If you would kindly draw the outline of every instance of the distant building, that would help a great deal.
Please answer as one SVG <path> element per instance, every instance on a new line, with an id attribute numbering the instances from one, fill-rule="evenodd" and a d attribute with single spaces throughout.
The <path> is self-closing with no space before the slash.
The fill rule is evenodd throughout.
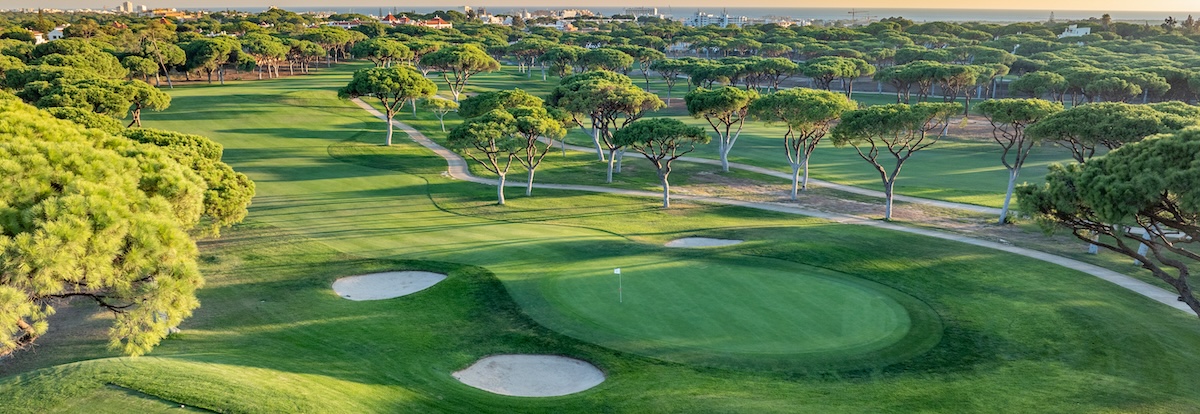
<path id="1" fill-rule="evenodd" d="M 167 18 L 171 18 L 179 20 L 184 20 L 196 18 L 200 16 L 199 12 L 194 15 L 181 11 L 179 11 L 173 8 L 161 8 L 157 9 L 153 9 L 148 12 L 154 17 Z"/>
<path id="2" fill-rule="evenodd" d="M 439 17 L 435 17 L 429 20 L 420 21 L 404 16 L 397 17 L 390 13 L 381 19 L 379 22 L 393 26 L 406 25 L 412 25 L 423 26 L 438 29 L 445 29 L 452 28 L 452 24 Z M 362 23 L 355 21 L 353 22 L 332 22 L 335 23 L 351 23 L 356 26 Z M 330 24 L 342 27 L 346 27 L 341 24 Z"/>
<path id="3" fill-rule="evenodd" d="M 52 41 L 62 39 L 64 36 L 64 32 L 65 28 L 70 26 L 70 24 L 65 24 L 56 27 L 45 35 L 45 41 Z"/>
<path id="4" fill-rule="evenodd" d="M 325 22 L 324 25 L 343 28 L 344 29 L 348 29 L 359 26 L 363 24 L 363 22 L 359 20 L 351 20 L 349 21 L 335 21 Z"/>
<path id="5" fill-rule="evenodd" d="M 35 44 L 42 44 L 47 42 L 46 38 L 44 33 L 37 31 L 31 31 Z"/>
<path id="6" fill-rule="evenodd" d="M 118 10 L 121 12 L 126 13 L 130 13 L 134 12 L 134 4 L 131 2 L 127 1 L 122 3 L 121 4 Z"/>
<path id="7" fill-rule="evenodd" d="M 658 12 L 657 8 L 649 7 L 633 7 L 629 8 L 625 8 L 623 12 L 624 15 L 629 15 L 635 17 L 661 17 Z"/>
<path id="8" fill-rule="evenodd" d="M 439 17 L 435 17 L 432 19 L 428 20 L 417 23 L 420 25 L 436 29 L 445 29 L 452 28 L 452 23 L 446 21 Z"/>
<path id="9" fill-rule="evenodd" d="M 486 13 L 477 14 L 477 19 L 482 22 L 486 24 L 496 24 L 500 25 L 505 24 L 505 19 Z"/>
<path id="10" fill-rule="evenodd" d="M 397 17 L 390 13 L 383 17 L 380 21 L 381 23 L 388 24 L 393 26 L 402 25 L 411 25 L 414 21 L 406 16 Z"/>
<path id="11" fill-rule="evenodd" d="M 1078 25 L 1069 25 L 1067 29 L 1063 33 L 1058 36 L 1059 39 L 1070 37 L 1078 37 L 1090 34 L 1092 29 L 1088 28 L 1079 28 Z"/>
<path id="12" fill-rule="evenodd" d="M 565 32 L 572 32 L 578 30 L 571 21 L 567 20 L 558 20 L 552 24 L 538 24 L 534 26 L 541 27 L 550 27 Z"/>
<path id="13" fill-rule="evenodd" d="M 724 12 L 720 15 L 716 15 L 697 11 L 695 15 L 683 19 L 684 26 L 699 27 L 703 27 L 711 25 L 716 25 L 720 27 L 737 26 L 745 25 L 749 22 L 749 18 L 745 16 L 731 16 Z"/>

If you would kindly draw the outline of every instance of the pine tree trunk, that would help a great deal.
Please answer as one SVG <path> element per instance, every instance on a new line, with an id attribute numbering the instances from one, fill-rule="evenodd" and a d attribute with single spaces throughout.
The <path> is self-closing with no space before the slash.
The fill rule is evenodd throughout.
<path id="1" fill-rule="evenodd" d="M 670 207 L 669 185 L 668 178 L 667 174 L 660 172 L 659 175 L 663 191 L 663 209 Z"/>
<path id="2" fill-rule="evenodd" d="M 801 186 L 801 191 L 807 191 L 807 189 L 809 178 L 809 156 L 812 154 L 805 154 L 803 162 L 803 166 Z"/>
<path id="3" fill-rule="evenodd" d="M 609 158 L 607 164 L 608 168 L 607 169 L 606 183 L 612 183 L 612 179 L 615 160 L 614 156 L 615 150 L 610 149 L 609 154 Z"/>
<path id="4" fill-rule="evenodd" d="M 1006 193 L 998 224 L 1006 224 L 1011 200 L 1015 187 L 1015 183 L 1019 175 L 1019 169 L 1014 169 L 1009 172 L 1010 177 L 1009 178 Z"/>
<path id="5" fill-rule="evenodd" d="M 719 144 L 719 156 L 722 169 L 723 172 L 729 172 L 728 154 L 730 150 L 730 145 L 725 138 L 722 138 Z"/>
<path id="6" fill-rule="evenodd" d="M 498 197 L 498 205 L 505 205 L 505 199 L 504 190 L 506 178 L 506 174 L 499 174 L 498 177 L 497 195 Z"/>
<path id="7" fill-rule="evenodd" d="M 792 163 L 792 179 L 791 200 L 798 200 L 798 194 L 800 179 L 801 165 L 798 163 Z"/>
<path id="8" fill-rule="evenodd" d="M 529 169 L 527 177 L 527 183 L 525 195 L 530 197 L 532 194 L 532 188 L 534 180 L 535 169 Z"/>
<path id="9" fill-rule="evenodd" d="M 894 179 L 885 182 L 885 212 L 884 221 L 891 221 L 892 214 L 893 208 L 893 201 Z"/>
<path id="10" fill-rule="evenodd" d="M 392 119 L 394 115 L 390 111 L 387 115 L 387 132 L 385 146 L 392 146 L 393 126 Z"/>
<path id="11" fill-rule="evenodd" d="M 596 148 L 599 161 L 604 162 L 605 158 L 600 142 L 599 136 L 600 132 L 599 129 L 593 127 L 592 132 L 592 136 L 594 144 Z"/>

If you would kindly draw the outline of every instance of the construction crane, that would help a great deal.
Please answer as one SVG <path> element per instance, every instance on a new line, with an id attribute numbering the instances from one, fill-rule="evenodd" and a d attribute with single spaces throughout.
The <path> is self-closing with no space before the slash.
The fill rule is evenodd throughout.
<path id="1" fill-rule="evenodd" d="M 859 14 L 863 14 L 870 13 L 867 11 L 862 11 L 855 9 L 850 10 L 852 11 L 846 12 L 851 15 L 851 26 L 853 26 L 857 24 L 857 17 Z"/>

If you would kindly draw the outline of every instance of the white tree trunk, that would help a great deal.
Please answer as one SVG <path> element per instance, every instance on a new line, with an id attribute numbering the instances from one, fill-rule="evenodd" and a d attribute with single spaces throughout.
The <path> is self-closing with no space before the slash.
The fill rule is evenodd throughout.
<path id="1" fill-rule="evenodd" d="M 609 158 L 607 164 L 607 170 L 606 183 L 612 183 L 612 179 L 613 175 L 615 160 L 615 151 L 610 149 L 609 154 Z"/>
<path id="2" fill-rule="evenodd" d="M 1139 255 L 1144 256 L 1148 253 L 1148 245 L 1144 243 L 1140 243 L 1137 252 Z M 1148 231 L 1147 233 L 1143 234 L 1143 240 L 1150 241 L 1151 237 Z M 1141 266 L 1143 263 L 1140 261 L 1135 259 L 1132 263 L 1136 266 Z"/>
<path id="3" fill-rule="evenodd" d="M 387 130 L 386 141 L 385 146 L 392 146 L 393 126 L 392 119 L 392 115 L 389 114 L 387 118 Z"/>
<path id="4" fill-rule="evenodd" d="M 498 181 L 497 191 L 498 203 L 500 205 L 505 205 L 505 198 L 504 191 L 506 176 L 506 174 L 499 174 L 497 179 Z"/>
<path id="5" fill-rule="evenodd" d="M 592 128 L 592 134 L 593 142 L 596 148 L 599 160 L 599 161 L 604 162 L 605 158 L 600 142 L 599 136 L 600 132 L 598 128 Z"/>
<path id="6" fill-rule="evenodd" d="M 718 148 L 720 161 L 723 172 L 729 172 L 729 165 L 727 156 L 729 151 L 729 144 L 723 136 L 719 142 Z"/>
<path id="7" fill-rule="evenodd" d="M 669 184 L 667 175 L 660 173 L 659 175 L 663 191 L 663 208 L 670 208 Z"/>
<path id="8" fill-rule="evenodd" d="M 791 163 L 792 169 L 792 179 L 791 200 L 797 200 L 798 196 L 798 192 L 800 180 L 801 164 L 797 163 Z"/>
<path id="9" fill-rule="evenodd" d="M 894 181 L 885 182 L 885 212 L 884 221 L 890 221 L 892 216 L 893 206 L 893 199 Z"/>
<path id="10" fill-rule="evenodd" d="M 801 191 L 807 191 L 807 187 L 809 179 L 809 155 L 805 155 L 802 164 L 803 166 L 801 186 Z"/>
<path id="11" fill-rule="evenodd" d="M 1010 171 L 1006 194 L 999 218 L 999 224 L 1006 224 L 1011 200 L 1015 187 L 1015 183 L 1019 175 L 1019 169 L 1015 169 Z"/>
<path id="12" fill-rule="evenodd" d="M 532 186 L 533 186 L 535 170 L 529 168 L 527 178 L 527 184 L 525 194 L 527 196 L 532 196 Z"/>

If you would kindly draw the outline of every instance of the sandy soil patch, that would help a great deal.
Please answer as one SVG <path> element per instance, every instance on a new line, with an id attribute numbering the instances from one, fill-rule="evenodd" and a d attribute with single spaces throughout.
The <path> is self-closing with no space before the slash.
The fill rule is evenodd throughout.
<path id="1" fill-rule="evenodd" d="M 419 271 L 402 271 L 400 272 L 388 272 L 346 277 L 338 279 L 332 285 L 333 290 L 342 298 L 357 301 L 388 299 L 408 295 L 428 288 L 445 279 L 446 275 L 436 273 Z"/>
<path id="2" fill-rule="evenodd" d="M 683 248 L 719 247 L 740 244 L 744 240 L 721 239 L 698 237 L 689 237 L 670 241 L 665 244 L 666 247 Z"/>
<path id="3" fill-rule="evenodd" d="M 604 374 L 594 366 L 584 361 L 560 356 L 546 355 L 495 355 L 480 360 L 466 369 L 453 373 L 452 376 L 467 385 L 490 392 L 503 395 L 529 397 L 546 397 L 566 395 L 580 392 L 596 386 L 605 380 Z"/>

